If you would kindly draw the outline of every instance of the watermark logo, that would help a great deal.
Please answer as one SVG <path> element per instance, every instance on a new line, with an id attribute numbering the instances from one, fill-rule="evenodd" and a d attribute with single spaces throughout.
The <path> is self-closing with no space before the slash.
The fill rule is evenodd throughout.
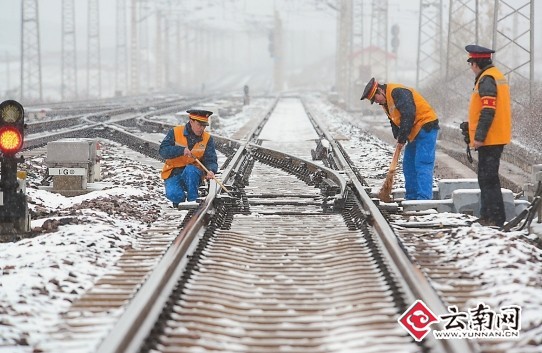
<path id="1" fill-rule="evenodd" d="M 423 301 L 417 300 L 403 314 L 398 321 L 412 336 L 418 342 L 422 340 L 431 330 L 430 326 L 434 323 L 438 322 L 442 322 L 443 330 L 433 330 L 433 336 L 437 339 L 458 339 L 462 338 L 473 339 L 483 338 L 488 339 L 519 338 L 519 332 L 521 328 L 521 307 L 516 305 L 502 306 L 499 312 L 491 310 L 490 306 L 482 302 L 464 312 L 459 311 L 457 306 L 448 306 L 448 313 L 437 317 L 425 304 Z"/>
<path id="2" fill-rule="evenodd" d="M 408 308 L 398 320 L 398 321 L 411 335 L 418 343 L 432 330 L 428 327 L 433 323 L 440 321 L 436 316 L 421 300 L 417 300 Z"/>

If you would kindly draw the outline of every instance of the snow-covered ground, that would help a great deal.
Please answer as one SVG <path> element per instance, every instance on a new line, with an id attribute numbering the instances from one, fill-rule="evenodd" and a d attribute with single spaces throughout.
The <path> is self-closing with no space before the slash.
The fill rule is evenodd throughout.
<path id="1" fill-rule="evenodd" d="M 71 304 L 95 283 L 135 241 L 135 235 L 156 218 L 163 208 L 170 206 L 163 194 L 163 184 L 159 177 L 160 164 L 110 141 L 103 141 L 102 146 L 102 180 L 95 191 L 81 196 L 67 198 L 37 188 L 44 174 L 44 155 L 29 157 L 23 168 L 28 171 L 27 192 L 35 236 L 15 243 L 0 244 L 0 352 L 13 353 L 47 352 L 56 353 L 55 349 L 48 346 L 48 334 Z M 491 306 L 518 305 L 522 307 L 522 335 L 519 340 L 506 342 L 506 352 L 542 352 L 542 253 L 531 241 L 535 237 L 524 232 L 506 233 L 479 226 L 467 226 L 442 236 L 436 246 L 446 249 L 442 262 L 454 261 L 474 277 L 482 279 L 490 294 L 486 297 L 472 298 L 473 303 L 483 301 Z M 312 99 L 311 104 L 323 110 L 330 130 L 351 138 L 341 142 L 371 186 L 377 187 L 382 183 L 392 152 L 392 147 L 368 135 L 361 129 L 344 123 L 353 116 L 327 103 Z M 253 99 L 251 105 L 235 115 L 221 118 L 220 128 L 213 132 L 229 136 L 253 117 L 257 110 L 264 110 L 270 105 L 270 99 Z M 422 218 L 413 216 L 412 221 L 438 221 L 449 222 L 465 216 L 450 214 L 428 214 Z M 396 186 L 402 186 L 403 180 L 399 171 Z M 160 133 L 149 137 L 160 141 Z"/>

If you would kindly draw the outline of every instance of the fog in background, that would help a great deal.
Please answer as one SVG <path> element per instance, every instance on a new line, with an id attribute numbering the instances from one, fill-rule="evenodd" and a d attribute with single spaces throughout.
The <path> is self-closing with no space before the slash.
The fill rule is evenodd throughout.
<path id="1" fill-rule="evenodd" d="M 182 93 L 192 90 L 197 91 L 231 88 L 234 81 L 238 86 L 240 94 L 245 83 L 262 92 L 272 90 L 275 59 L 270 50 L 270 34 L 275 24 L 275 11 L 279 16 L 283 29 L 283 58 L 285 89 L 308 89 L 331 90 L 335 83 L 335 58 L 337 35 L 337 9 L 341 4 L 334 0 L 209 0 L 150 1 L 144 6 L 145 16 L 140 27 L 142 31 L 139 41 L 140 79 L 141 93 L 164 90 Z M 0 91 L 4 98 L 18 98 L 20 86 L 21 18 L 21 0 L 0 0 Z M 47 100 L 60 100 L 61 54 L 61 0 L 39 0 L 43 98 Z M 389 78 L 413 86 L 415 82 L 418 42 L 419 0 L 389 0 L 388 26 L 399 25 L 399 43 L 396 66 Z M 113 96 L 116 90 L 127 92 L 124 87 L 116 87 L 116 0 L 100 0 L 101 97 Z M 75 0 L 77 48 L 78 90 L 81 99 L 87 95 L 87 14 L 88 1 Z M 156 48 L 156 11 L 158 7 L 170 9 L 161 13 L 171 21 L 170 36 L 175 36 L 176 25 L 180 22 L 182 45 L 178 49 L 170 42 L 167 68 L 157 65 Z M 536 16 L 535 41 L 535 76 L 540 77 L 542 43 L 540 15 Z M 365 46 L 369 46 L 371 2 L 366 0 L 364 7 Z M 130 36 L 130 0 L 127 5 L 127 36 Z M 161 82 L 156 78 L 160 70 L 166 70 L 166 82 Z M 542 1 L 535 1 L 535 15 L 542 11 Z M 446 6 L 443 15 L 445 24 L 448 20 L 448 1 L 442 1 Z M 126 61 L 124 70 L 131 64 Z"/>

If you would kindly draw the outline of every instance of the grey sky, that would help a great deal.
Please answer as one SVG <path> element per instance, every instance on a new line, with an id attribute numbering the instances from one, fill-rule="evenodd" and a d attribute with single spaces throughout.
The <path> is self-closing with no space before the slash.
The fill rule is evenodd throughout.
<path id="1" fill-rule="evenodd" d="M 297 31 L 306 31 L 309 35 L 319 33 L 329 33 L 330 38 L 321 43 L 321 51 L 331 50 L 325 46 L 329 41 L 329 46 L 334 45 L 334 33 L 336 29 L 336 14 L 325 2 L 334 3 L 334 0 L 295 0 L 217 0 L 179 1 L 185 7 L 178 16 L 194 24 L 211 25 L 239 26 L 248 16 L 257 25 L 270 24 L 273 7 L 280 8 L 282 21 L 285 27 Z M 19 79 L 20 34 L 21 28 L 21 0 L 0 0 L 0 92 L 4 92 L 8 80 L 13 87 Z M 416 63 L 419 13 L 420 0 L 389 0 L 389 25 L 398 24 L 400 28 L 400 43 L 398 57 L 402 64 L 414 68 Z M 61 37 L 61 0 L 39 0 L 41 47 L 42 61 L 53 57 L 60 63 Z M 112 66 L 115 43 L 115 22 L 116 0 L 99 0 L 100 16 L 102 64 Z M 82 66 L 86 65 L 87 25 L 87 1 L 75 0 L 77 23 L 76 31 L 77 35 L 78 65 Z M 535 39 L 535 62 L 540 63 L 542 47 L 542 16 L 538 15 L 536 20 Z M 364 19 L 366 30 L 370 24 L 369 11 L 370 2 L 366 1 L 365 7 L 366 13 Z M 535 1 L 535 13 L 542 12 L 542 1 Z M 542 72 L 537 72 L 535 67 L 535 75 L 540 76 Z M 11 65 L 5 64 L 9 56 Z M 58 65 L 58 75 L 60 75 L 60 65 Z M 509 0 L 515 2 L 526 0 Z M 247 16 L 240 13 L 249 13 Z M 449 2 L 445 0 L 446 7 Z"/>

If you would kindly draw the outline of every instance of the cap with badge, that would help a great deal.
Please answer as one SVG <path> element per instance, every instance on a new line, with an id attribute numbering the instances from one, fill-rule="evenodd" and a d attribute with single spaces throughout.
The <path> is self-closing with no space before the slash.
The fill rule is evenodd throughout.
<path id="1" fill-rule="evenodd" d="M 189 110 L 185 111 L 189 114 L 189 118 L 197 121 L 203 124 L 204 125 L 209 125 L 209 118 L 213 113 L 213 112 L 205 110 L 201 110 L 193 109 L 194 110 Z"/>
<path id="2" fill-rule="evenodd" d="M 370 79 L 370 80 L 366 86 L 360 100 L 366 99 L 370 101 L 372 105 L 374 102 L 375 94 L 377 90 L 378 86 L 378 82 L 376 81 L 374 77 Z"/>
<path id="3" fill-rule="evenodd" d="M 491 59 L 491 55 L 496 52 L 495 51 L 478 45 L 468 45 L 464 48 L 469 54 L 469 56 L 467 62 L 471 62 L 476 59 Z"/>

